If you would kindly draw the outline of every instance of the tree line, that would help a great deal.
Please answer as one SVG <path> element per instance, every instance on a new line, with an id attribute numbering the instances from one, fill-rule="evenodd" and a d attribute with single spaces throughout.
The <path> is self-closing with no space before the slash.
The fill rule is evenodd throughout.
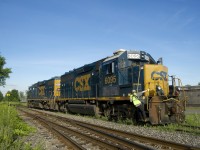
<path id="1" fill-rule="evenodd" d="M 26 101 L 26 96 L 24 92 L 19 92 L 18 90 L 14 89 L 10 91 L 9 91 L 4 95 L 6 96 L 3 95 L 1 91 L 0 92 L 0 102 L 4 101 L 15 102 Z"/>

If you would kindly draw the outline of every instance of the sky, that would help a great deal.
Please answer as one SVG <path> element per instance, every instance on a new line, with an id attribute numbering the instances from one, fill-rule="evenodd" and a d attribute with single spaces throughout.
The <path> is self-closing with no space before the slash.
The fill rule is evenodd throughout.
<path id="1" fill-rule="evenodd" d="M 7 64 L 4 66 L 12 69 L 12 74 L 10 74 L 10 78 L 6 80 L 6 87 L 0 87 L 0 91 L 5 93 L 9 90 L 16 89 L 23 92 L 27 90 L 29 86 L 37 82 L 49 79 L 55 76 L 59 76 L 69 71 L 95 61 L 112 55 L 117 49 L 136 50 L 142 50 L 148 52 L 156 61 L 162 56 L 164 65 L 168 67 L 169 75 L 175 75 L 182 80 L 183 85 L 197 85 L 200 81 L 200 20 L 200 0 L 0 0 L 0 55 L 5 57 Z"/>

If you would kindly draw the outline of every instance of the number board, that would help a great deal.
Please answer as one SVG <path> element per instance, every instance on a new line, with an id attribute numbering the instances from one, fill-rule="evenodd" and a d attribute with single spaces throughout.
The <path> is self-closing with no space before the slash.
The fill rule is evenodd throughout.
<path id="1" fill-rule="evenodd" d="M 117 80 L 115 75 L 111 75 L 113 76 L 106 76 L 105 79 L 104 83 L 107 85 L 108 84 L 112 84 L 116 83 Z"/>

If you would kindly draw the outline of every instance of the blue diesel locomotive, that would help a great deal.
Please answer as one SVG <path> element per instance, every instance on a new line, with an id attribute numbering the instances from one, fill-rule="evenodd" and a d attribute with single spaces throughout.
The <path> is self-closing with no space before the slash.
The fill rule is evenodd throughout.
<path id="1" fill-rule="evenodd" d="M 157 63 L 151 56 L 151 55 L 143 51 L 129 51 L 121 49 L 114 52 L 112 56 L 108 57 L 102 59 L 65 73 L 60 78 L 58 77 L 36 83 L 29 87 L 28 102 L 28 107 L 35 107 L 82 114 L 106 116 L 112 119 L 137 119 L 137 121 L 148 121 L 152 124 L 164 124 L 174 122 L 180 122 L 184 121 L 184 115 L 186 100 L 182 95 L 181 98 L 179 94 L 181 83 L 181 81 L 173 76 L 168 76 L 168 67 L 163 66 L 161 58 Z M 136 116 L 137 109 L 130 100 L 130 95 L 133 89 L 136 91 L 138 99 L 142 102 L 142 106 L 146 116 L 145 120 L 138 116 Z"/>

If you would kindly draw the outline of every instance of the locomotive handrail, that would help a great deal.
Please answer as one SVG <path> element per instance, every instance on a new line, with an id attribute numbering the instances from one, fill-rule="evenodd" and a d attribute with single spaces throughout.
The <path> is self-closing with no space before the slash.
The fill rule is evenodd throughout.
<path id="1" fill-rule="evenodd" d="M 173 94 L 174 96 L 175 94 L 176 80 L 178 80 L 178 86 L 180 87 L 184 87 L 183 86 L 182 82 L 180 78 L 175 78 L 174 76 L 170 76 L 172 77 L 172 86 L 174 87 Z M 184 111 L 186 107 L 186 102 L 188 101 L 187 97 L 185 93 L 185 90 L 182 88 L 183 93 L 184 107 Z"/>
<path id="2" fill-rule="evenodd" d="M 174 98 L 168 98 L 165 100 L 163 100 L 164 102 L 172 100 L 177 101 L 177 102 L 181 100 L 179 100 Z"/>
<path id="3" fill-rule="evenodd" d="M 138 93 L 138 89 L 139 85 L 138 87 L 139 84 L 141 71 L 141 67 L 139 65 L 138 77 L 137 90 Z"/>
<path id="4" fill-rule="evenodd" d="M 184 104 L 184 111 L 186 107 L 186 101 L 188 100 L 186 94 L 185 96 L 185 92 L 183 88 L 183 96 L 184 100 L 185 104 L 184 102 L 185 106 Z M 183 87 L 181 79 L 177 78 L 179 82 L 179 86 L 182 87 Z"/>

